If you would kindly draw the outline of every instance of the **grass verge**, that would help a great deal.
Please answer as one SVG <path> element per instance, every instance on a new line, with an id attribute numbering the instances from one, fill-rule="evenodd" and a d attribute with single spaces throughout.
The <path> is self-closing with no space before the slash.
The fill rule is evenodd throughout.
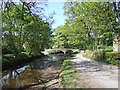
<path id="1" fill-rule="evenodd" d="M 70 54 L 71 57 L 75 57 L 75 54 L 81 53 L 79 52 L 81 51 L 77 51 Z"/>
<path id="2" fill-rule="evenodd" d="M 83 54 L 84 57 L 97 61 L 104 62 L 108 64 L 117 65 L 115 66 L 120 66 L 120 62 L 114 59 L 108 58 L 107 60 L 98 58 L 88 56 L 86 53 L 84 56 Z"/>
<path id="3" fill-rule="evenodd" d="M 62 71 L 61 75 L 60 76 L 61 79 L 60 88 L 77 88 L 75 87 L 81 88 L 85 88 L 85 86 L 83 82 L 81 85 L 79 85 L 80 83 L 78 82 L 82 82 L 84 81 L 81 79 L 76 77 L 76 72 L 72 64 L 72 61 L 68 59 L 66 61 L 65 59 L 61 67 Z"/>

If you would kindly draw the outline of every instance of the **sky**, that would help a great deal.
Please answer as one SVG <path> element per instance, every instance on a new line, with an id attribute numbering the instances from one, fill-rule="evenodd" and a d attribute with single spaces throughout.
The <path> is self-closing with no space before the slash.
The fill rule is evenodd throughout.
<path id="1" fill-rule="evenodd" d="M 64 12 L 63 5 L 64 7 L 64 2 L 48 2 L 48 4 L 46 8 L 45 9 L 45 14 L 48 15 L 52 13 L 54 10 L 55 14 L 53 18 L 55 22 L 52 26 L 53 29 L 59 26 L 64 25 L 65 21 L 65 19 L 68 17 L 64 16 Z"/>

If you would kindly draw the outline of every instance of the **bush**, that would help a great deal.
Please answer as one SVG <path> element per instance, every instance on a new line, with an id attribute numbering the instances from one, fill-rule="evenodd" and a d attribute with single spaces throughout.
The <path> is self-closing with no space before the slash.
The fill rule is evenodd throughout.
<path id="1" fill-rule="evenodd" d="M 93 49 L 94 45 L 90 45 L 86 48 L 89 50 L 93 51 Z"/>
<path id="2" fill-rule="evenodd" d="M 10 48 L 9 49 L 7 45 L 3 45 L 2 48 L 2 53 L 5 54 L 12 54 L 12 50 Z"/>
<path id="3" fill-rule="evenodd" d="M 21 52 L 22 54 L 29 55 L 29 52 Z"/>
<path id="4" fill-rule="evenodd" d="M 63 62 L 63 60 L 58 60 L 59 64 L 62 64 Z"/>
<path id="5" fill-rule="evenodd" d="M 105 61 L 110 64 L 117 65 L 119 66 L 120 65 L 119 61 L 118 61 L 114 59 L 109 58 Z"/>
<path id="6" fill-rule="evenodd" d="M 106 46 L 105 48 L 105 52 L 113 52 L 113 46 Z"/>
<path id="7" fill-rule="evenodd" d="M 115 54 L 109 53 L 107 53 L 107 56 L 105 52 L 104 53 L 100 52 L 102 53 L 98 53 L 97 52 L 96 57 L 89 56 L 88 54 L 82 56 L 95 60 L 96 61 L 106 62 L 104 63 L 106 63 L 115 65 L 120 66 L 120 64 L 118 60 L 116 60 L 115 56 L 119 54 L 117 54 L 113 53 Z M 105 57 L 108 56 L 107 58 Z"/>
<path id="8" fill-rule="evenodd" d="M 85 51 L 88 56 L 97 58 L 102 59 L 106 59 L 111 58 L 116 60 L 120 58 L 120 53 L 114 53 L 102 52 L 95 52 L 88 50 Z"/>
<path id="9" fill-rule="evenodd" d="M 111 52 L 113 52 L 113 46 L 100 46 L 102 47 L 98 47 L 98 51 Z"/>
<path id="10" fill-rule="evenodd" d="M 29 58 L 28 57 L 26 54 L 20 53 L 22 54 L 18 54 L 15 58 L 14 54 L 4 54 L 2 57 L 2 69 L 4 70 L 10 67 L 14 67 L 18 65 L 19 64 L 23 64 L 21 63 L 27 62 L 25 61 Z"/>
<path id="11" fill-rule="evenodd" d="M 99 56 L 96 57 L 100 59 L 105 59 L 105 52 L 98 53 Z"/>
<path id="12" fill-rule="evenodd" d="M 10 58 L 13 58 L 14 56 L 14 54 L 2 54 L 4 55 L 2 56 L 8 58 L 6 57 Z"/>

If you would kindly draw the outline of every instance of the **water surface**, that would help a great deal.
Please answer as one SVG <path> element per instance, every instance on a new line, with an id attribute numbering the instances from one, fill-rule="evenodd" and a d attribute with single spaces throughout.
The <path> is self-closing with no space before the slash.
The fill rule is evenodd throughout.
<path id="1" fill-rule="evenodd" d="M 6 88 L 18 88 L 26 86 L 33 85 L 40 83 L 46 82 L 48 80 L 53 76 L 55 75 L 52 75 L 56 73 L 53 73 L 53 71 L 60 70 L 60 65 L 58 61 L 58 60 L 66 58 L 63 56 L 65 55 L 53 55 L 49 54 L 48 56 L 50 57 L 46 57 L 34 60 L 21 66 L 21 67 L 10 70 L 4 71 L 2 74 L 2 78 L 1 82 L 2 82 L 1 86 L 3 89 Z"/>

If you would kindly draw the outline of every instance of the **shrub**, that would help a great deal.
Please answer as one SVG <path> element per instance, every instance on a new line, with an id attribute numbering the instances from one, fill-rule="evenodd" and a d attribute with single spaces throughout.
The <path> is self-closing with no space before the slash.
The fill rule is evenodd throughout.
<path id="1" fill-rule="evenodd" d="M 13 58 L 14 56 L 14 54 L 3 54 L 3 57 L 8 58 Z"/>
<path id="2" fill-rule="evenodd" d="M 116 59 L 120 58 L 120 53 L 114 53 L 102 52 L 95 52 L 88 50 L 85 51 L 88 56 L 102 59 L 106 59 L 111 58 Z"/>
<path id="3" fill-rule="evenodd" d="M 12 54 L 12 50 L 6 45 L 3 45 L 2 48 L 2 53 L 5 54 Z"/>
<path id="4" fill-rule="evenodd" d="M 119 61 L 118 61 L 114 59 L 108 58 L 106 61 L 107 63 L 115 65 L 120 65 Z"/>
<path id="5" fill-rule="evenodd" d="M 62 64 L 64 62 L 62 60 L 58 60 L 59 64 Z"/>
<path id="6" fill-rule="evenodd" d="M 95 57 L 95 55 L 98 53 L 88 50 L 85 51 L 85 52 L 88 56 Z"/>
<path id="7" fill-rule="evenodd" d="M 86 57 L 91 59 L 93 59 L 97 61 L 105 62 L 110 64 L 113 64 L 113 65 L 118 65 L 118 66 L 120 65 L 119 61 L 118 61 L 120 57 L 120 54 L 119 53 L 106 53 L 106 52 L 98 52 L 98 53 L 93 53 L 93 51 L 86 50 L 87 52 L 86 53 L 87 53 L 87 55 L 84 55 Z M 90 52 L 95 55 L 95 57 L 92 57 L 91 55 Z M 117 60 L 118 59 L 118 60 Z"/>
<path id="8" fill-rule="evenodd" d="M 111 46 L 100 46 L 102 47 L 98 47 L 98 51 L 111 52 L 113 52 L 113 47 Z"/>

